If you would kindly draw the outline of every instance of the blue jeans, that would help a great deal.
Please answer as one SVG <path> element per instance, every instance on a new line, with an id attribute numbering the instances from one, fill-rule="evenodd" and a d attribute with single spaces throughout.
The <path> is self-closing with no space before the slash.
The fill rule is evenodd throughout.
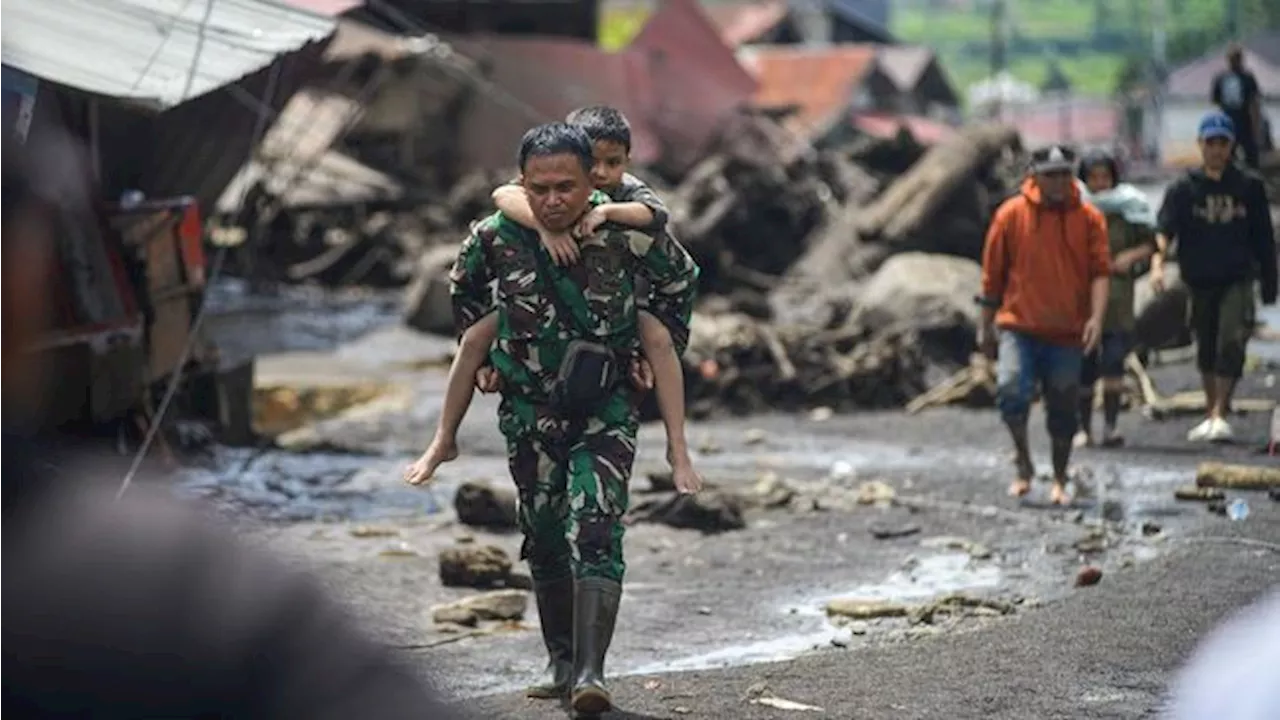
<path id="1" fill-rule="evenodd" d="M 997 405 L 1005 422 L 1011 425 L 1025 426 L 1037 384 L 1043 389 L 1047 428 L 1051 437 L 1057 439 L 1071 439 L 1078 427 L 1077 403 L 1083 355 L 1082 348 L 1055 345 L 1025 333 L 1008 330 L 1000 330 L 997 370 Z"/>

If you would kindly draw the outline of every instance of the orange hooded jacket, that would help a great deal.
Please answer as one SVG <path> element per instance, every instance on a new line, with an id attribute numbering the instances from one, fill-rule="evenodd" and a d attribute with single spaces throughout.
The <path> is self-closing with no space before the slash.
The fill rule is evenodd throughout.
<path id="1" fill-rule="evenodd" d="M 996 212 L 986 237 L 982 265 L 982 300 L 990 306 L 998 308 L 995 317 L 996 327 L 1023 332 L 1057 345 L 1079 347 L 1082 343 L 1082 332 L 1090 314 L 1092 279 L 1110 276 L 1110 253 L 1105 217 L 1099 210 L 1083 201 L 1074 184 L 1064 205 L 1052 208 L 1043 204 L 1040 190 L 1032 177 L 1023 183 L 1019 194 L 1003 203 Z"/>

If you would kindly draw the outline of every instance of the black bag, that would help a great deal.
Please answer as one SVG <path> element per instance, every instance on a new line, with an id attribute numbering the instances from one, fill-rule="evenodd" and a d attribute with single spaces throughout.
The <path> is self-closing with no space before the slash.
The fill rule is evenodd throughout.
<path id="1" fill-rule="evenodd" d="M 580 339 L 570 342 L 561 363 L 551 392 L 550 403 L 555 411 L 570 419 L 584 419 L 601 410 L 616 388 L 621 374 L 617 353 L 602 342 Z M 567 308 L 557 288 L 554 275 L 545 259 L 545 250 L 537 246 L 534 250 L 539 266 L 539 271 L 546 283 L 546 289 L 558 315 L 566 322 L 571 323 L 584 337 L 597 338 L 595 334 L 581 323 Z"/>

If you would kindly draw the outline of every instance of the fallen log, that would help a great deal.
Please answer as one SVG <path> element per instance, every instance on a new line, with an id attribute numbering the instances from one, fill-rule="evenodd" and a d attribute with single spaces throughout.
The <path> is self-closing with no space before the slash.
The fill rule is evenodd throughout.
<path id="1" fill-rule="evenodd" d="M 1237 490 L 1267 490 L 1280 487 L 1280 467 L 1272 466 L 1252 466 L 1217 463 L 1203 463 L 1197 468 L 1196 483 L 1199 488 L 1219 488 Z"/>
<path id="2" fill-rule="evenodd" d="M 980 353 L 974 353 L 968 366 L 962 369 L 946 380 L 913 399 L 906 407 L 907 414 L 916 414 L 927 408 L 958 404 L 973 407 L 985 407 L 994 403 L 996 392 L 996 378 L 992 361 Z"/>
<path id="3" fill-rule="evenodd" d="M 895 182 L 868 207 L 858 222 L 857 231 L 861 239 L 897 243 L 907 240 L 947 203 L 966 180 L 974 178 L 984 166 L 991 165 L 1006 149 L 1018 147 L 1018 132 L 1008 126 L 984 125 L 968 129 L 933 148 L 904 175 Z"/>

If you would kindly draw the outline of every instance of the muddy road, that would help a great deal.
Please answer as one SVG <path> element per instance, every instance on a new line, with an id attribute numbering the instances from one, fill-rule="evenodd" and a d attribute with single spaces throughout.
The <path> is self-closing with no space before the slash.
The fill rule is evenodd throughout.
<path id="1" fill-rule="evenodd" d="M 1229 523 L 1197 503 L 1175 502 L 1173 489 L 1193 482 L 1195 464 L 1211 456 L 1257 463 L 1270 418 L 1242 415 L 1235 424 L 1241 442 L 1229 447 L 1190 447 L 1181 439 L 1191 418 L 1152 422 L 1130 412 L 1121 419 L 1130 444 L 1120 451 L 1084 450 L 1077 464 L 1086 494 L 1069 510 L 1044 507 L 1045 483 L 1023 504 L 1004 497 L 1009 474 L 1008 446 L 994 412 L 944 409 L 910 417 L 895 412 L 849 415 L 773 416 L 693 422 L 690 431 L 698 465 L 711 484 L 749 499 L 745 529 L 710 534 L 639 521 L 627 533 L 628 573 L 618 635 L 609 659 L 611 674 L 641 674 L 739 664 L 912 640 L 935 633 L 979 630 L 1008 616 L 991 612 L 959 612 L 919 624 L 899 616 L 833 623 L 823 608 L 834 597 L 882 601 L 912 608 L 950 592 L 999 601 L 1013 614 L 1072 592 L 1076 573 L 1086 562 L 1102 569 L 1104 579 L 1154 557 L 1207 523 Z M 479 592 L 440 586 L 438 551 L 462 543 L 494 545 L 518 557 L 519 537 L 459 525 L 452 509 L 453 490 L 462 482 L 481 479 L 507 484 L 505 449 L 494 422 L 495 398 L 478 396 L 460 435 L 463 457 L 444 467 L 436 484 L 424 491 L 403 486 L 399 473 L 431 434 L 442 395 L 450 341 L 387 327 L 369 310 L 351 310 L 355 327 L 334 349 L 316 349 L 324 344 L 270 332 L 274 352 L 258 362 L 258 385 L 309 387 L 377 383 L 377 398 L 283 434 L 279 441 L 290 450 L 219 449 L 207 464 L 183 471 L 178 491 L 222 508 L 249 539 L 316 571 L 387 642 L 403 649 L 449 692 L 470 696 L 517 688 L 540 667 L 542 652 L 531 605 L 523 621 L 472 636 L 432 622 L 432 607 Z M 662 429 L 643 427 L 631 502 L 649 499 L 646 476 L 662 469 Z M 1239 395 L 1274 398 L 1276 370 L 1263 366 L 1246 377 Z M 1185 365 L 1155 370 L 1162 392 L 1192 389 L 1195 380 Z M 1037 426 L 1035 441 L 1041 472 L 1048 469 L 1047 440 Z M 879 504 L 856 502 L 868 483 L 881 494 Z M 243 324 L 212 322 L 216 332 L 244 333 Z M 794 495 L 785 504 L 776 500 L 780 487 Z M 1265 495 L 1250 494 L 1249 503 L 1269 503 Z"/>

